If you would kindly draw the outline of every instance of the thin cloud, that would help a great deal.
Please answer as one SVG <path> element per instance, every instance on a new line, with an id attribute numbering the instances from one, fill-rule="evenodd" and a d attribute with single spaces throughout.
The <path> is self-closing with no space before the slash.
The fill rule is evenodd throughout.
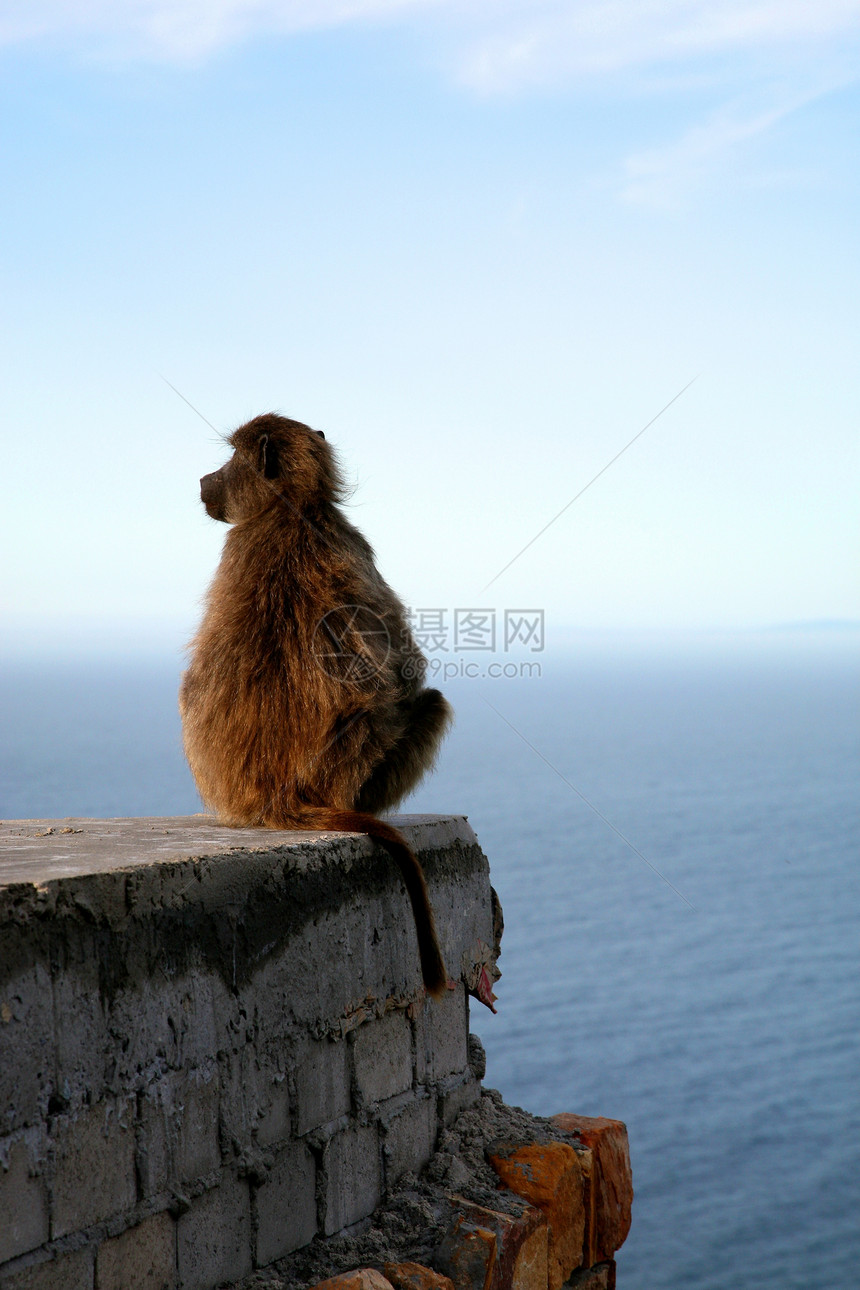
<path id="1" fill-rule="evenodd" d="M 31 0 L 24 6 L 17 0 L 0 0 L 0 44 L 68 41 L 129 58 L 139 57 L 172 60 L 198 60 L 220 49 L 257 36 L 295 34 L 304 31 L 372 21 L 379 22 L 433 7 L 440 0 Z"/>
<path id="2" fill-rule="evenodd" d="M 256 36 L 283 35 L 350 24 L 420 24 L 448 46 L 457 77 L 472 88 L 491 93 L 548 83 L 612 75 L 635 68 L 669 66 L 709 56 L 745 50 L 809 47 L 843 38 L 860 30 L 860 0 L 669 0 L 27 0 L 0 0 L 0 43 L 72 41 L 132 57 L 195 59 Z"/>
<path id="3" fill-rule="evenodd" d="M 608 182 L 626 203 L 663 209 L 683 206 L 691 193 L 731 169 L 747 147 L 808 101 L 857 78 L 860 49 L 860 0 L 621 0 L 27 0 L 0 0 L 0 46 L 26 42 L 74 50 L 87 56 L 197 63 L 218 51 L 250 40 L 353 25 L 419 28 L 436 60 L 467 91 L 488 96 L 526 92 L 545 86 L 622 95 L 704 86 L 729 99 L 723 106 L 672 141 L 620 160 Z M 753 86 L 759 102 L 736 98 L 740 85 Z"/>
<path id="4" fill-rule="evenodd" d="M 471 50 L 461 59 L 460 79 L 485 92 L 501 92 L 531 85 L 591 80 L 649 67 L 662 70 L 719 55 L 804 50 L 808 52 L 847 34 L 860 32 L 860 0 L 783 0 L 752 3 L 748 0 L 594 0 L 573 4 L 567 2 L 507 5 L 496 9 L 492 32 L 477 32 Z M 475 14 L 486 5 L 461 6 Z"/>
<path id="5" fill-rule="evenodd" d="M 625 202 L 654 209 L 676 209 L 683 206 L 693 191 L 724 173 L 731 158 L 746 145 L 767 132 L 792 113 L 806 106 L 832 87 L 820 89 L 788 96 L 770 105 L 753 108 L 747 103 L 730 103 L 721 107 L 705 121 L 689 128 L 675 141 L 665 146 L 639 152 L 624 160 L 620 195 Z"/>

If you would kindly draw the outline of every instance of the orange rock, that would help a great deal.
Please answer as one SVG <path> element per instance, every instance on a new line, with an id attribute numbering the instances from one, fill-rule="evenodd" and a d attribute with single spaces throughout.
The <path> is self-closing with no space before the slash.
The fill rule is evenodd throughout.
<path id="1" fill-rule="evenodd" d="M 451 1203 L 470 1223 L 493 1231 L 497 1241 L 497 1254 L 493 1279 L 493 1290 L 546 1290 L 548 1275 L 548 1225 L 545 1215 L 535 1207 L 523 1204 L 519 1213 L 513 1214 L 491 1210 L 455 1195 L 450 1197 Z"/>
<path id="2" fill-rule="evenodd" d="M 589 1268 L 597 1262 L 596 1246 L 597 1230 L 595 1215 L 595 1195 L 596 1189 L 594 1176 L 595 1158 L 593 1150 L 581 1143 L 578 1152 L 582 1172 L 585 1221 L 584 1230 L 582 1263 L 585 1268 Z"/>
<path id="3" fill-rule="evenodd" d="M 552 1142 L 544 1144 L 495 1143 L 488 1150 L 488 1160 L 502 1182 L 518 1195 L 542 1211 L 547 1220 L 549 1232 L 548 1259 L 548 1290 L 559 1290 L 572 1271 L 581 1264 L 585 1219 L 582 1172 L 577 1152 L 566 1143 Z"/>
<path id="4" fill-rule="evenodd" d="M 389 1262 L 384 1265 L 385 1275 L 396 1290 L 455 1290 L 454 1283 L 447 1277 L 415 1262 L 407 1262 L 397 1263 Z"/>
<path id="5" fill-rule="evenodd" d="M 343 1273 L 319 1283 L 312 1290 L 393 1290 L 391 1282 L 378 1271 L 372 1268 L 362 1268 Z"/>
<path id="6" fill-rule="evenodd" d="M 612 1260 L 615 1251 L 621 1247 L 630 1230 L 633 1192 L 627 1129 L 623 1122 L 601 1117 L 586 1117 L 568 1113 L 562 1113 L 552 1117 L 554 1123 L 564 1131 L 575 1135 L 592 1153 L 592 1163 L 584 1163 L 590 1193 L 585 1263 L 592 1264 Z"/>
<path id="7" fill-rule="evenodd" d="M 497 1240 L 494 1232 L 487 1228 L 469 1223 L 461 1215 L 457 1215 L 438 1248 L 435 1259 L 454 1284 L 455 1290 L 491 1290 L 497 1255 Z"/>
<path id="8" fill-rule="evenodd" d="M 591 1268 L 581 1269 L 572 1275 L 565 1290 L 616 1290 L 616 1265 L 614 1261 L 608 1261 Z"/>

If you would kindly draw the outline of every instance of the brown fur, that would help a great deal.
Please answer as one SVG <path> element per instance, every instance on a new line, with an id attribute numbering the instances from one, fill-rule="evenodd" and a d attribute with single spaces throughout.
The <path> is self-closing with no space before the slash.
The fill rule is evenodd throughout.
<path id="1" fill-rule="evenodd" d="M 231 525 L 180 691 L 185 751 L 204 803 L 230 825 L 363 832 L 378 840 L 399 863 L 414 910 L 424 982 L 432 994 L 443 990 L 447 980 L 421 866 L 400 833 L 374 815 L 395 806 L 418 782 L 432 762 L 451 713 L 440 692 L 423 687 L 426 664 L 410 632 L 403 605 L 379 575 L 370 546 L 336 506 L 342 491 L 334 454 L 319 432 L 273 413 L 256 418 L 230 436 L 234 456 L 219 470 L 201 479 L 201 497 L 210 515 Z"/>

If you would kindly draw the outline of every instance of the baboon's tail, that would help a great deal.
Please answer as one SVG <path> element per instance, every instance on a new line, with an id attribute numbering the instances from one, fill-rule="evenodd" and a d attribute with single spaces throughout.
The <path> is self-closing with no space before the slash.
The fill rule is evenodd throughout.
<path id="1" fill-rule="evenodd" d="M 363 833 L 378 841 L 398 864 L 411 902 L 416 930 L 422 975 L 426 991 L 435 998 L 441 998 L 447 986 L 447 973 L 440 947 L 432 908 L 422 866 L 403 836 L 397 829 L 368 813 L 322 807 L 303 806 L 290 813 L 296 822 L 278 824 L 284 828 L 295 827 L 333 831 Z"/>

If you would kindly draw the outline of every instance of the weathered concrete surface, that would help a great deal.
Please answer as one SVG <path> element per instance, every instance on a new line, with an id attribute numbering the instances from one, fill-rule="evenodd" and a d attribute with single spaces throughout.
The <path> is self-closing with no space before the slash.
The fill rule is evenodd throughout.
<path id="1" fill-rule="evenodd" d="M 240 1018 L 252 1019 L 263 1039 L 287 1030 L 340 1039 L 362 1021 L 380 998 L 402 1001 L 422 994 L 412 914 L 395 863 L 364 836 L 221 829 L 204 816 L 176 820 L 5 822 L 0 833 L 0 1135 L 40 1120 L 51 1098 L 73 1106 L 122 1089 L 149 1063 L 152 1073 L 204 1064 L 235 1041 Z M 493 942 L 487 862 L 464 818 L 400 817 L 398 822 L 423 860 L 449 972 L 456 981 L 477 942 Z M 118 1047 L 107 1028 L 122 1033 L 127 1043 Z"/>
<path id="2" fill-rule="evenodd" d="M 187 859 L 201 859 L 239 851 L 266 853 L 287 848 L 293 851 L 296 868 L 327 867 L 331 862 L 331 849 L 318 845 L 360 836 L 326 832 L 233 828 L 218 823 L 210 815 L 201 814 L 184 817 L 40 820 L 12 820 L 0 822 L 0 886 L 32 882 L 43 884 L 53 879 L 113 872 L 119 869 Z M 390 822 L 402 830 L 416 849 L 437 849 L 453 843 L 478 844 L 464 816 L 406 816 L 392 817 Z"/>
<path id="3" fill-rule="evenodd" d="M 371 1212 L 402 1171 L 419 1168 L 432 1152 L 440 1126 L 481 1093 L 469 1063 L 467 986 L 494 951 L 494 911 L 487 861 L 463 817 L 401 817 L 397 821 L 423 862 L 451 981 L 449 996 L 438 1005 L 424 998 L 411 909 L 395 863 L 365 836 L 227 829 L 202 816 L 181 819 L 13 821 L 0 824 L 0 1214 L 0 1285 L 67 1286 L 72 1266 L 110 1283 L 118 1253 L 127 1252 L 154 1285 L 172 1265 L 178 1286 L 206 1288 L 286 1253 L 319 1232 L 333 1233 Z"/>

